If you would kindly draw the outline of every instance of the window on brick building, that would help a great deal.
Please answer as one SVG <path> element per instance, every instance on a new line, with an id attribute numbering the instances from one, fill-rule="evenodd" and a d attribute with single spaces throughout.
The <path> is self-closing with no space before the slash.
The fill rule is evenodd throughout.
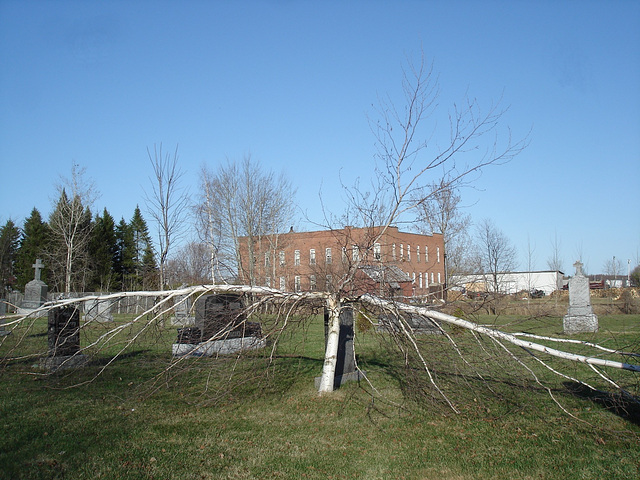
<path id="1" fill-rule="evenodd" d="M 332 285 L 332 276 L 330 275 L 326 275 L 325 282 L 325 290 L 327 291 L 331 291 Z"/>
<path id="2" fill-rule="evenodd" d="M 268 252 L 267 251 L 264 255 L 265 267 L 269 267 L 270 265 L 270 256 Z"/>
<path id="3" fill-rule="evenodd" d="M 434 283 L 434 274 L 435 273 L 431 272 L 431 283 Z"/>
<path id="4" fill-rule="evenodd" d="M 280 266 L 284 266 L 285 264 L 285 253 L 284 251 L 280 251 L 279 254 L 279 260 Z"/>
<path id="5" fill-rule="evenodd" d="M 325 260 L 326 264 L 332 264 L 332 252 L 331 248 L 326 248 L 325 251 Z"/>
<path id="6" fill-rule="evenodd" d="M 295 250 L 294 253 L 294 266 L 299 266 L 300 264 L 300 252 L 299 250 Z"/>
<path id="7" fill-rule="evenodd" d="M 315 291 L 317 286 L 316 281 L 316 276 L 314 275 L 310 275 L 309 280 L 310 285 L 310 289 L 311 291 Z"/>
<path id="8" fill-rule="evenodd" d="M 375 260 L 381 260 L 381 246 L 379 243 L 375 243 L 374 246 L 374 256 Z"/>
<path id="9" fill-rule="evenodd" d="M 343 263 L 347 263 L 348 258 L 347 255 L 347 251 L 346 247 L 342 247 L 342 261 Z"/>
<path id="10" fill-rule="evenodd" d="M 440 249 L 441 248 L 437 247 L 437 263 L 440 263 Z"/>
<path id="11" fill-rule="evenodd" d="M 265 286 L 269 288 L 271 287 L 271 277 L 269 276 L 268 275 L 265 279 Z"/>
<path id="12" fill-rule="evenodd" d="M 295 292 L 300 292 L 301 290 L 301 277 L 299 276 L 295 276 L 294 279 L 294 284 Z"/>
<path id="13" fill-rule="evenodd" d="M 407 246 L 407 257 L 408 261 L 411 261 L 411 248 L 409 244 Z"/>
<path id="14" fill-rule="evenodd" d="M 315 249 L 310 249 L 310 265 L 315 265 L 316 263 L 316 254 Z"/>
<path id="15" fill-rule="evenodd" d="M 419 272 L 419 276 L 418 274 L 419 280 L 419 288 L 423 289 L 423 276 L 422 272 Z"/>
<path id="16" fill-rule="evenodd" d="M 437 274 L 437 279 L 438 283 L 441 283 L 441 275 L 439 271 Z"/>
<path id="17" fill-rule="evenodd" d="M 420 262 L 420 245 L 416 246 L 416 259 L 419 264 Z"/>
<path id="18" fill-rule="evenodd" d="M 359 261 L 360 257 L 359 248 L 359 246 L 354 244 L 353 246 L 352 244 L 352 261 L 355 262 Z"/>
<path id="19" fill-rule="evenodd" d="M 285 277 L 280 277 L 279 280 L 279 288 L 281 291 L 285 291 L 286 289 L 286 284 Z"/>
<path id="20" fill-rule="evenodd" d="M 392 260 L 394 260 L 395 261 L 397 257 L 396 256 L 396 243 L 392 244 Z"/>
<path id="21" fill-rule="evenodd" d="M 416 279 L 416 275 L 415 272 L 412 272 L 412 283 L 416 284 L 415 283 Z"/>
<path id="22" fill-rule="evenodd" d="M 425 262 L 426 264 L 429 260 L 428 246 L 425 246 L 424 254 L 425 258 Z"/>

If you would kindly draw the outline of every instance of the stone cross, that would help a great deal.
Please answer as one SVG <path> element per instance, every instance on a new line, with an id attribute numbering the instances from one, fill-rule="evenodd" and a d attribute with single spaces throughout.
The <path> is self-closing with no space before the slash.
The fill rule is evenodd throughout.
<path id="1" fill-rule="evenodd" d="M 35 269 L 35 280 L 41 280 L 41 271 L 44 267 L 44 265 L 41 261 L 41 259 L 36 259 L 36 263 L 31 266 Z"/>
<path id="2" fill-rule="evenodd" d="M 573 266 L 575 267 L 576 271 L 576 276 L 584 276 L 584 274 L 582 270 L 583 264 L 578 260 Z"/>

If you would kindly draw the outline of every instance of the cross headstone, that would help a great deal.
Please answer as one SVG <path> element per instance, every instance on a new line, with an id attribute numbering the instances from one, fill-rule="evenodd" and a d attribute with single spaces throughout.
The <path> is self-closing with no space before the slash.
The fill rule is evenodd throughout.
<path id="1" fill-rule="evenodd" d="M 37 280 L 41 280 L 41 271 L 44 267 L 44 265 L 41 261 L 41 259 L 36 259 L 36 263 L 31 266 L 35 269 L 34 279 Z"/>
<path id="2" fill-rule="evenodd" d="M 36 259 L 36 262 L 31 266 L 35 269 L 34 279 L 29 282 L 25 285 L 25 290 L 23 300 L 18 310 L 18 314 L 28 314 L 43 305 L 47 300 L 48 287 L 41 279 L 41 271 L 44 266 L 40 259 Z"/>
<path id="3" fill-rule="evenodd" d="M 583 265 L 579 260 L 573 265 L 576 269 L 576 274 L 569 281 L 569 306 L 567 314 L 563 318 L 563 328 L 565 333 L 570 334 L 590 332 L 598 332 L 598 318 L 593 312 L 590 300 L 589 279 L 584 274 L 582 269 Z"/>

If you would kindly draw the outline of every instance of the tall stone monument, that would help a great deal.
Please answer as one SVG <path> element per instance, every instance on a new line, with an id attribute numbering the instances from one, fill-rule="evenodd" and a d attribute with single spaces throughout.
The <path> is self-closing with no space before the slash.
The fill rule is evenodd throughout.
<path id="1" fill-rule="evenodd" d="M 593 312 L 590 300 L 589 279 L 584 274 L 582 270 L 583 265 L 579 260 L 573 265 L 576 269 L 576 275 L 569 280 L 569 306 L 567 314 L 563 318 L 563 325 L 564 333 L 568 334 L 572 334 L 598 331 L 598 318 Z"/>
<path id="2" fill-rule="evenodd" d="M 44 265 L 40 259 L 36 259 L 35 265 L 31 265 L 35 270 L 34 280 L 27 283 L 25 287 L 25 291 L 23 300 L 18 310 L 18 314 L 28 314 L 43 305 L 47 301 L 48 285 L 41 280 L 41 270 L 43 269 Z"/>

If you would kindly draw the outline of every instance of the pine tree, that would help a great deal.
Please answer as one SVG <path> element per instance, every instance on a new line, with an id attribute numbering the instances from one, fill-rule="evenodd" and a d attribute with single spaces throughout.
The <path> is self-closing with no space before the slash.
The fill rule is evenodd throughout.
<path id="1" fill-rule="evenodd" d="M 135 280 L 135 289 L 149 289 L 158 285 L 154 278 L 157 273 L 157 266 L 150 236 L 146 222 L 142 216 L 140 209 L 136 206 L 133 216 L 129 225 L 133 239 L 134 251 L 133 256 Z"/>
<path id="2" fill-rule="evenodd" d="M 130 227 L 122 217 L 115 230 L 116 238 L 116 252 L 114 266 L 114 271 L 116 275 L 116 281 L 121 291 L 133 290 L 132 285 L 132 275 L 134 271 L 134 264 L 133 260 L 134 250 L 134 246 L 133 235 Z"/>
<path id="3" fill-rule="evenodd" d="M 34 207 L 31 214 L 25 221 L 22 231 L 23 235 L 19 245 L 14 270 L 16 277 L 16 288 L 23 291 L 25 284 L 34 279 L 34 272 L 32 266 L 37 258 L 45 260 L 48 256 L 47 253 L 49 249 L 51 234 L 49 227 L 42 219 L 40 212 Z M 46 284 L 48 281 L 49 269 L 46 261 L 45 266 L 41 273 L 41 278 Z"/>
<path id="4" fill-rule="evenodd" d="M 89 251 L 91 279 L 89 283 L 88 288 L 93 291 L 108 291 L 116 287 L 114 264 L 116 259 L 117 249 L 116 232 L 114 220 L 105 207 L 102 216 L 97 215 L 95 219 L 89 244 Z"/>
<path id="5" fill-rule="evenodd" d="M 15 282 L 14 267 L 18 250 L 21 233 L 13 221 L 9 219 L 4 226 L 0 227 L 0 297 L 4 297 L 10 291 Z"/>

